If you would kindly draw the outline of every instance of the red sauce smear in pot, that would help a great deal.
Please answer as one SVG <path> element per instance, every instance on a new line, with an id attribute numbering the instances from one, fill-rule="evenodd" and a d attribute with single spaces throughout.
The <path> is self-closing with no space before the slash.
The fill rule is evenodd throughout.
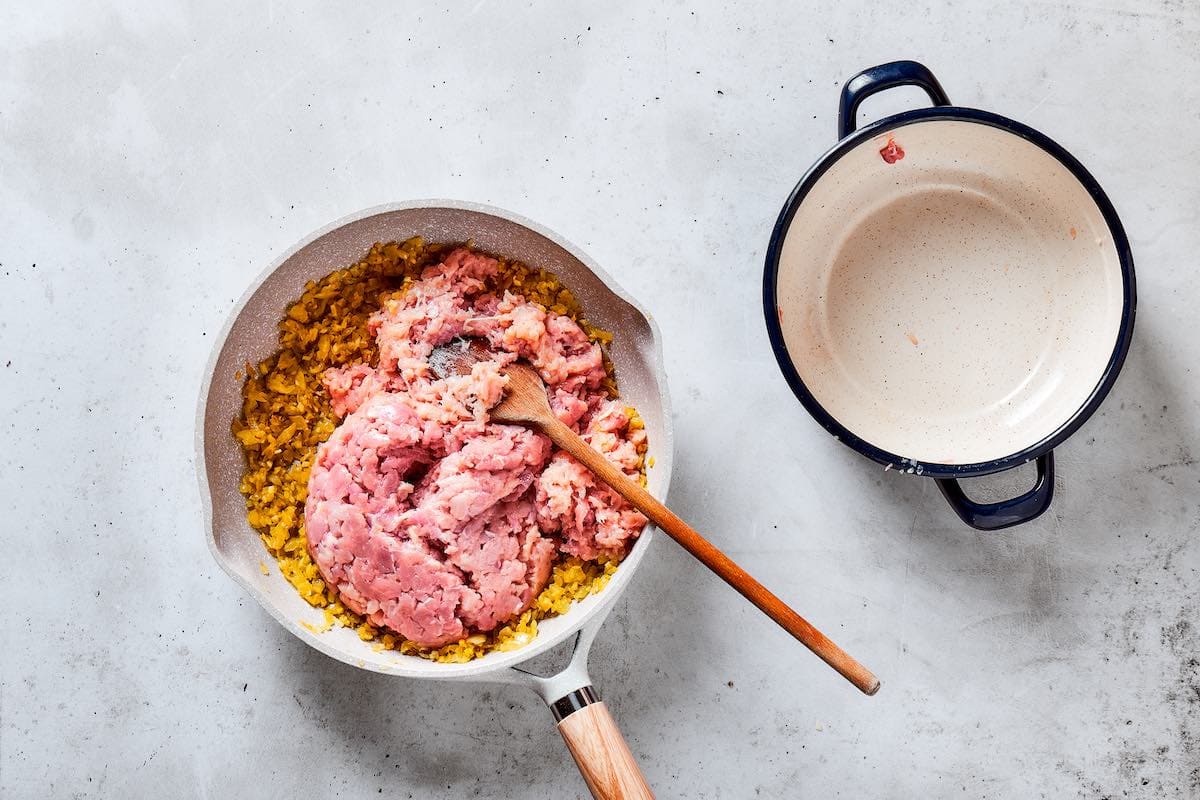
<path id="1" fill-rule="evenodd" d="M 889 164 L 894 164 L 895 162 L 904 158 L 905 154 L 904 150 L 899 146 L 891 136 L 889 136 L 886 144 L 879 152 L 884 161 Z"/>

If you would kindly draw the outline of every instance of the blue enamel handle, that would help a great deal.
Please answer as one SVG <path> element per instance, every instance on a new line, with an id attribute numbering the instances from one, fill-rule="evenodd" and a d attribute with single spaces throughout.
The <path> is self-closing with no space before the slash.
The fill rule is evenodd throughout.
<path id="1" fill-rule="evenodd" d="M 1037 476 L 1035 485 L 1029 492 L 1012 499 L 995 503 L 978 503 L 967 498 L 956 479 L 938 479 L 938 485 L 946 499 L 963 521 L 978 530 L 995 531 L 1030 521 L 1042 514 L 1049 506 L 1053 497 L 1054 479 L 1054 468 L 1053 451 L 1036 458 Z"/>
<path id="2" fill-rule="evenodd" d="M 881 91 L 899 86 L 912 85 L 922 88 L 929 96 L 935 106 L 951 105 L 947 95 L 931 71 L 916 61 L 904 60 L 888 63 L 867 69 L 854 76 L 843 87 L 840 101 L 838 123 L 840 140 L 855 131 L 857 110 L 862 101 L 868 97 Z"/>

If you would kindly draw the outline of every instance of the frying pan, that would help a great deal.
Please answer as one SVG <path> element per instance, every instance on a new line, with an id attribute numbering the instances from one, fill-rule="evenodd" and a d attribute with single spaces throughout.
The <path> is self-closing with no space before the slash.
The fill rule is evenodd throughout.
<path id="1" fill-rule="evenodd" d="M 654 531 L 648 525 L 603 590 L 573 604 L 565 614 L 540 622 L 535 640 L 519 650 L 491 653 L 465 664 L 439 663 L 389 650 L 376 651 L 348 628 L 337 627 L 319 634 L 324 614 L 306 603 L 276 569 L 263 576 L 259 564 L 270 559 L 258 534 L 247 523 L 245 502 L 238 488 L 245 460 L 229 426 L 241 411 L 241 382 L 236 374 L 247 363 L 257 363 L 277 348 L 277 323 L 306 283 L 359 260 L 372 244 L 418 236 L 432 243 L 472 242 L 478 248 L 550 270 L 575 294 L 592 323 L 615 334 L 608 353 L 614 364 L 623 399 L 639 410 L 648 435 L 648 489 L 659 499 L 666 497 L 671 470 L 672 443 L 671 420 L 658 331 L 654 321 L 584 253 L 550 231 L 516 214 L 480 204 L 435 200 L 381 206 L 350 215 L 314 233 L 268 267 L 238 303 L 215 345 L 201 392 L 197 421 L 196 460 L 209 547 L 219 565 L 293 635 L 325 654 L 362 669 L 409 678 L 518 684 L 534 690 L 546 703 L 594 798 L 647 798 L 653 796 L 620 733 L 588 677 L 587 658 L 594 636 L 648 550 Z M 569 664 L 555 675 L 542 678 L 521 666 L 563 642 L 573 642 Z"/>

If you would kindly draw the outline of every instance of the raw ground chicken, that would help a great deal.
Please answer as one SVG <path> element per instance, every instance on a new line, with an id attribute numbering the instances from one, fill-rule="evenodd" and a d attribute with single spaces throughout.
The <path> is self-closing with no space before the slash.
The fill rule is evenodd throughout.
<path id="1" fill-rule="evenodd" d="M 377 365 L 358 364 L 326 370 L 321 377 L 340 425 L 317 450 L 309 478 L 305 515 L 307 547 L 322 576 L 346 607 L 417 645 L 431 649 L 494 631 L 529 609 L 549 583 L 553 566 L 563 553 L 584 562 L 616 563 L 645 525 L 644 517 L 541 434 L 522 427 L 489 423 L 487 410 L 502 398 L 505 381 L 500 368 L 519 357 L 528 360 L 543 376 L 554 413 L 632 477 L 640 477 L 645 432 L 619 400 L 613 399 L 601 349 L 575 320 L 533 303 L 514 291 L 494 292 L 502 263 L 461 247 L 429 267 L 398 296 L 389 297 L 368 324 L 378 350 Z M 437 380 L 426 362 L 433 348 L 465 335 L 483 338 L 496 353 L 494 360 L 476 364 L 470 374 Z"/>

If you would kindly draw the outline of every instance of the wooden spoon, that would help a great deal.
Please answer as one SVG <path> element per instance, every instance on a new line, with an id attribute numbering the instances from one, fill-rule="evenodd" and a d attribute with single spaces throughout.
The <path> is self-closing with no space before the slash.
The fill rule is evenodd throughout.
<path id="1" fill-rule="evenodd" d="M 881 684 L 872 673 L 813 626 L 630 478 L 555 416 L 550 408 L 544 383 L 533 367 L 519 360 L 503 368 L 509 380 L 504 398 L 489 411 L 493 422 L 520 424 L 537 428 L 645 515 L 690 553 L 865 694 L 874 696 Z M 430 367 L 438 377 L 470 373 L 473 363 L 491 358 L 491 352 L 477 339 L 458 339 L 434 350 L 429 359 Z"/>

